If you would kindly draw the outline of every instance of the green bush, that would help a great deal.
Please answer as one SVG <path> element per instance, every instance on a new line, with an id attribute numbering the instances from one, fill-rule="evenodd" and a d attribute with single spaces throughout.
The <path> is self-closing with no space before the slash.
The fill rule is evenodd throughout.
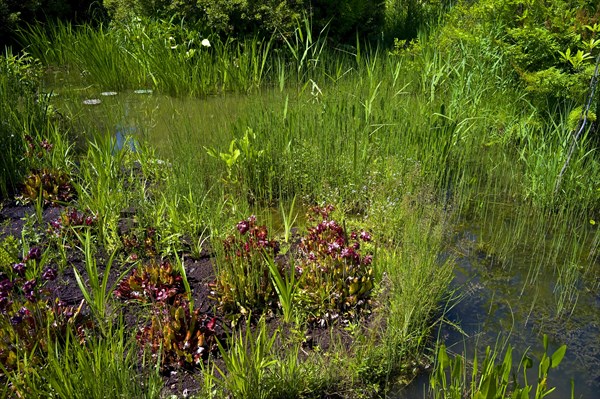
<path id="1" fill-rule="evenodd" d="M 75 1 L 71 0 L 25 0 L 21 1 L 7 0 L 0 0 L 0 48 L 7 44 L 15 45 L 15 32 L 26 23 L 30 23 L 36 20 L 41 21 L 54 20 L 58 19 L 65 20 L 88 20 L 101 9 L 98 2 L 94 0 Z"/>
<path id="2" fill-rule="evenodd" d="M 451 0 L 385 0 L 385 10 L 384 33 L 386 41 L 390 43 L 395 39 L 411 39 L 416 38 L 419 30 L 432 23 L 436 23 L 442 13 L 446 11 L 452 2 Z"/>
<path id="3" fill-rule="evenodd" d="M 541 107 L 566 101 L 584 102 L 592 72 L 594 61 L 600 49 L 600 25 L 596 23 L 600 15 L 600 3 L 588 0 L 567 1 L 563 0 L 542 1 L 538 0 L 483 0 L 475 2 L 464 0 L 453 8 L 448 17 L 446 25 L 442 28 L 440 38 L 443 45 L 464 41 L 476 43 L 491 37 L 497 47 L 514 70 L 516 79 L 525 84 L 535 104 Z"/>
<path id="4" fill-rule="evenodd" d="M 357 33 L 362 37 L 380 37 L 384 25 L 385 1 L 343 0 L 339 1 L 329 0 L 201 0 L 194 1 L 186 0 L 165 1 L 135 0 L 104 0 L 103 4 L 112 18 L 118 21 L 125 21 L 133 17 L 155 17 L 176 20 L 187 24 L 201 31 L 241 37 L 254 34 L 269 35 L 276 31 L 286 35 L 292 33 L 297 25 L 297 20 L 306 14 L 312 21 L 313 28 L 317 33 L 327 27 L 331 39 L 355 43 Z"/>
<path id="5" fill-rule="evenodd" d="M 276 30 L 290 33 L 295 25 L 295 19 L 301 16 L 302 0 L 269 0 L 265 1 L 249 0 L 199 0 L 195 1 L 185 0 L 164 1 L 138 0 L 104 0 L 104 5 L 112 19 L 123 22 L 135 17 L 154 17 L 179 21 L 202 31 L 239 36 L 256 33 L 269 34 Z"/>

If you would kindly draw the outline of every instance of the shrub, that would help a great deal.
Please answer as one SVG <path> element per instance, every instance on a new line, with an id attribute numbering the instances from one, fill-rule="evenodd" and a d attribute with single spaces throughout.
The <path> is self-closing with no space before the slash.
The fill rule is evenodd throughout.
<path id="1" fill-rule="evenodd" d="M 42 21 L 58 19 L 79 20 L 89 20 L 98 10 L 98 3 L 94 0 L 75 1 L 67 0 L 26 0 L 22 1 L 0 0 L 0 48 L 7 44 L 15 44 L 14 40 L 15 32 L 26 23 L 29 23 L 35 20 Z"/>
<path id="2" fill-rule="evenodd" d="M 600 5 L 596 2 L 585 0 L 572 1 L 558 0 L 548 1 L 483 0 L 477 2 L 461 1 L 450 13 L 447 23 L 442 30 L 441 39 L 446 45 L 455 40 L 477 43 L 487 37 L 492 37 L 496 46 L 511 64 L 520 80 L 524 82 L 537 105 L 543 106 L 566 100 L 574 100 L 582 104 L 593 72 L 593 62 L 600 48 L 600 27 L 597 23 L 600 13 Z"/>
<path id="3" fill-rule="evenodd" d="M 357 33 L 362 38 L 380 38 L 384 24 L 385 2 L 381 1 L 346 0 L 337 1 L 329 0 L 203 0 L 194 1 L 184 0 L 168 1 L 128 0 L 104 0 L 103 4 L 112 18 L 118 21 L 125 21 L 134 17 L 157 17 L 181 21 L 201 31 L 236 37 L 258 34 L 266 37 L 276 31 L 285 35 L 291 34 L 297 26 L 297 20 L 307 15 L 311 20 L 315 34 L 328 27 L 331 38 L 337 41 L 355 43 Z"/>

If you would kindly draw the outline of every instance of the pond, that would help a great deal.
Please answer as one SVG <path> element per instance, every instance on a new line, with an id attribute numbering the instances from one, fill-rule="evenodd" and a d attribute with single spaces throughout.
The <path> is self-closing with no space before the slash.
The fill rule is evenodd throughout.
<path id="1" fill-rule="evenodd" d="M 600 387 L 600 296 L 597 289 L 589 289 L 590 284 L 575 280 L 571 288 L 578 290 L 575 297 L 563 296 L 566 308 L 573 309 L 557 317 L 557 293 L 561 290 L 555 274 L 541 269 L 532 281 L 531 271 L 535 266 L 532 254 L 545 248 L 529 243 L 513 247 L 508 261 L 496 255 L 485 246 L 487 231 L 500 229 L 510 235 L 510 228 L 496 226 L 503 223 L 502 218 L 490 220 L 471 220 L 455 227 L 450 250 L 439 256 L 456 258 L 455 278 L 452 284 L 460 300 L 450 305 L 445 317 L 449 321 L 439 331 L 439 336 L 451 350 L 457 353 L 465 352 L 472 359 L 475 347 L 481 353 L 487 345 L 494 346 L 507 342 L 512 345 L 518 357 L 527 349 L 537 358 L 542 352 L 542 334 L 549 334 L 551 351 L 563 344 L 568 345 L 567 354 L 559 368 L 550 373 L 550 382 L 558 388 L 551 397 L 559 398 L 570 397 L 572 379 L 575 383 L 576 397 L 595 398 Z M 280 107 L 284 99 L 282 94 L 274 92 L 245 96 L 231 94 L 203 99 L 182 98 L 178 99 L 156 94 L 146 88 L 120 93 L 100 91 L 91 87 L 82 89 L 64 88 L 59 78 L 55 77 L 48 83 L 48 89 L 57 95 L 51 101 L 62 112 L 78 116 L 84 131 L 91 128 L 114 132 L 118 146 L 127 145 L 124 139 L 129 136 L 150 142 L 160 156 L 170 158 L 173 144 L 191 146 L 193 151 L 205 151 L 206 147 L 226 148 L 236 128 L 243 126 L 249 109 L 267 104 Z M 428 376 L 418 378 L 410 387 L 401 390 L 394 395 L 399 398 L 423 397 Z M 595 269 L 587 279 L 598 281 L 598 264 L 594 259 L 590 265 Z M 216 136 L 215 131 L 230 131 L 231 137 Z M 548 231 L 537 231 L 533 226 L 532 234 L 549 235 Z M 188 135 L 180 136 L 180 129 L 188 130 Z M 459 326 L 461 333 L 450 324 Z M 531 221 L 520 221 L 521 226 Z M 587 242 L 581 245 L 598 245 Z M 532 373 L 530 381 L 537 378 Z"/>
<path id="2" fill-rule="evenodd" d="M 567 344 L 567 353 L 559 367 L 549 373 L 550 386 L 556 386 L 556 391 L 548 397 L 559 398 L 571 398 L 571 381 L 575 382 L 575 398 L 597 398 L 600 387 L 600 294 L 581 288 L 576 306 L 569 317 L 555 317 L 555 298 L 556 278 L 547 274 L 532 286 L 526 282 L 531 263 L 531 254 L 525 247 L 515 254 L 509 271 L 499 260 L 477 248 L 477 243 L 480 238 L 475 232 L 480 230 L 478 226 L 468 225 L 457 229 L 452 251 L 441 256 L 456 256 L 455 277 L 451 287 L 456 290 L 457 302 L 449 305 L 446 315 L 447 322 L 438 331 L 439 336 L 452 353 L 466 353 L 467 360 L 473 359 L 476 348 L 480 356 L 487 346 L 505 348 L 508 343 L 513 347 L 513 360 L 526 352 L 535 359 L 539 359 L 543 352 L 542 335 L 547 333 L 550 339 L 549 350 L 550 354 L 562 344 Z M 394 397 L 401 399 L 424 397 L 428 384 L 428 376 L 420 376 L 410 387 L 398 389 Z M 534 360 L 534 366 L 528 374 L 528 381 L 537 381 L 537 364 Z"/>

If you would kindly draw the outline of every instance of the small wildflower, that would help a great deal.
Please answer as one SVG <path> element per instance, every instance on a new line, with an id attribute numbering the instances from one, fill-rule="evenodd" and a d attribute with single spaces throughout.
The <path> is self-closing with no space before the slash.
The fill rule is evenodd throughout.
<path id="1" fill-rule="evenodd" d="M 209 40 L 208 39 L 204 39 L 201 41 L 201 45 L 204 47 L 211 47 L 211 44 Z"/>
<path id="2" fill-rule="evenodd" d="M 261 226 L 258 230 L 256 234 L 256 237 L 261 241 L 267 240 L 268 234 L 268 232 L 266 226 Z"/>
<path id="3" fill-rule="evenodd" d="M 38 247 L 32 247 L 27 254 L 24 259 L 25 262 L 29 260 L 39 260 L 41 259 L 41 255 L 42 253 L 40 248 Z"/>
<path id="4" fill-rule="evenodd" d="M 206 324 L 207 329 L 210 331 L 215 331 L 215 329 L 216 321 L 217 321 L 215 317 L 212 317 L 210 321 Z"/>
<path id="5" fill-rule="evenodd" d="M 366 232 L 367 231 L 363 231 L 360 233 L 360 237 L 363 241 L 368 242 L 371 240 L 371 236 L 370 233 Z"/>
<path id="6" fill-rule="evenodd" d="M 45 270 L 42 274 L 42 279 L 47 281 L 51 281 L 55 280 L 57 276 L 57 270 L 51 267 L 49 267 L 45 269 Z"/>
<path id="7" fill-rule="evenodd" d="M 12 282 L 7 278 L 6 278 L 1 281 L 0 282 L 0 294 L 6 294 L 10 291 L 12 290 L 13 286 L 13 282 Z"/>
<path id="8" fill-rule="evenodd" d="M 35 293 L 34 289 L 37 283 L 36 279 L 33 279 L 29 280 L 24 283 L 22 288 L 25 296 L 27 300 L 31 301 L 35 300 Z"/>
<path id="9" fill-rule="evenodd" d="M 45 138 L 40 144 L 41 147 L 48 152 L 50 152 L 52 150 L 53 146 L 53 144 L 50 144 Z"/>
<path id="10" fill-rule="evenodd" d="M 245 220 L 238 222 L 237 226 L 236 226 L 240 234 L 244 235 L 249 229 L 249 225 L 248 221 Z"/>
<path id="11" fill-rule="evenodd" d="M 23 319 L 23 318 L 21 315 L 17 314 L 10 318 L 10 324 L 14 326 L 15 326 L 21 323 Z"/>
<path id="12" fill-rule="evenodd" d="M 24 263 L 18 263 L 13 265 L 13 271 L 18 275 L 22 277 L 25 275 L 26 268 L 26 264 Z"/>

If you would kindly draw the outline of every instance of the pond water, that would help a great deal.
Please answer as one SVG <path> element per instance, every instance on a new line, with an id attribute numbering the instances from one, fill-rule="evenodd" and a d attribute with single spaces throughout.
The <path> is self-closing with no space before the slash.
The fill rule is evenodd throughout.
<path id="1" fill-rule="evenodd" d="M 267 101 L 272 102 L 281 101 L 281 95 L 270 93 L 264 93 L 260 96 L 247 96 L 230 93 L 223 95 L 209 96 L 201 99 L 193 98 L 177 98 L 158 94 L 147 88 L 142 88 L 120 92 L 99 89 L 94 86 L 82 86 L 70 76 L 62 72 L 47 75 L 45 92 L 52 93 L 52 102 L 64 115 L 75 116 L 75 120 L 80 121 L 80 130 L 92 134 L 90 127 L 101 132 L 109 131 L 116 135 L 121 132 L 123 137 L 133 133 L 137 139 L 149 141 L 160 155 L 167 157 L 171 155 L 173 143 L 178 140 L 187 140 L 191 135 L 195 141 L 194 145 L 201 149 L 225 143 L 229 144 L 230 137 L 220 137 L 214 134 L 218 131 L 233 131 L 234 127 L 244 123 L 246 111 Z"/>
<path id="2" fill-rule="evenodd" d="M 556 386 L 556 391 L 549 398 L 571 398 L 571 380 L 575 385 L 575 398 L 595 399 L 599 397 L 600 385 L 600 294 L 583 288 L 579 293 L 576 307 L 570 316 L 556 317 L 555 300 L 556 277 L 550 274 L 541 276 L 534 286 L 526 283 L 528 272 L 531 265 L 531 254 L 524 248 L 514 255 L 510 269 L 503 266 L 499 260 L 477 248 L 479 236 L 472 232 L 480 230 L 474 225 L 464 226 L 456 232 L 454 248 L 441 257 L 454 256 L 456 261 L 455 276 L 452 286 L 460 298 L 446 313 L 446 318 L 450 323 L 445 324 L 439 329 L 438 334 L 452 353 L 466 354 L 467 360 L 473 359 L 476 347 L 479 354 L 485 351 L 486 346 L 504 348 L 507 343 L 513 347 L 513 358 L 516 362 L 525 351 L 534 359 L 534 366 L 527 375 L 530 382 L 537 380 L 537 366 L 543 352 L 542 334 L 549 334 L 549 354 L 563 344 L 567 344 L 567 352 L 560 366 L 549 373 L 549 386 Z M 399 399 L 427 398 L 428 376 L 424 375 L 416 379 L 411 386 L 398 389 L 392 397 Z M 460 331 L 450 324 L 459 325 Z M 503 350 L 498 357 L 503 358 Z"/>
<path id="3" fill-rule="evenodd" d="M 446 316 L 448 320 L 460 326 L 461 332 L 447 324 L 438 332 L 451 350 L 458 353 L 466 351 L 467 357 L 472 359 L 475 347 L 484 352 L 486 346 L 508 341 L 514 348 L 515 358 L 527 350 L 537 358 L 542 354 L 542 333 L 550 335 L 551 351 L 563 343 L 568 346 L 567 354 L 561 365 L 550 373 L 550 383 L 558 389 L 550 398 L 570 398 L 570 381 L 574 379 L 576 398 L 597 398 L 600 390 L 600 296 L 597 289 L 588 291 L 583 284 L 578 286 L 577 306 L 572 314 L 556 318 L 556 276 L 551 273 L 538 275 L 536 284 L 527 284 L 531 263 L 531 247 L 516 248 L 509 267 L 477 246 L 481 239 L 476 222 L 456 229 L 452 252 L 440 255 L 456 257 L 455 277 L 453 286 L 461 296 L 460 301 L 450 308 Z M 117 146 L 130 145 L 135 146 L 134 142 L 124 140 L 129 136 L 150 141 L 160 154 L 167 156 L 176 132 L 173 127 L 194 129 L 197 149 L 218 145 L 220 149 L 231 138 L 215 137 L 214 130 L 232 130 L 244 117 L 244 110 L 255 106 L 258 101 L 251 96 L 230 95 L 203 99 L 177 99 L 156 94 L 143 88 L 137 91 L 108 94 L 90 87 L 82 89 L 62 89 L 56 78 L 47 85 L 56 95 L 52 100 L 61 111 L 76 115 L 83 121 L 82 126 L 90 125 L 115 133 Z M 418 398 L 426 396 L 427 375 L 415 380 L 412 386 L 395 393 L 396 398 Z M 281 101 L 281 95 L 271 94 L 259 101 Z M 532 374 L 530 382 L 537 378 Z M 538 370 L 535 362 L 533 372 Z"/>
<path id="4" fill-rule="evenodd" d="M 527 271 L 531 265 L 529 253 L 521 253 L 514 257 L 512 270 L 503 270 L 501 265 L 491 257 L 471 248 L 478 238 L 467 230 L 462 233 L 462 240 L 458 247 L 465 255 L 458 258 L 454 284 L 464 296 L 460 303 L 448 313 L 447 317 L 460 325 L 466 336 L 448 328 L 442 332 L 448 345 L 454 344 L 456 352 L 461 352 L 464 344 L 468 350 L 467 354 L 472 358 L 473 348 L 477 347 L 483 350 L 486 345 L 494 346 L 497 341 L 507 340 L 520 355 L 527 349 L 539 360 L 543 351 L 542 336 L 545 332 L 550 338 L 550 353 L 563 344 L 567 344 L 567 354 L 559 367 L 551 372 L 548 379 L 557 389 L 553 397 L 560 398 L 570 397 L 571 379 L 575 381 L 576 397 L 595 398 L 600 387 L 600 296 L 589 291 L 581 290 L 575 310 L 570 316 L 555 317 L 554 301 L 555 276 L 549 275 L 542 276 L 535 286 L 526 285 Z M 533 367 L 529 381 L 535 381 L 537 368 Z"/>

